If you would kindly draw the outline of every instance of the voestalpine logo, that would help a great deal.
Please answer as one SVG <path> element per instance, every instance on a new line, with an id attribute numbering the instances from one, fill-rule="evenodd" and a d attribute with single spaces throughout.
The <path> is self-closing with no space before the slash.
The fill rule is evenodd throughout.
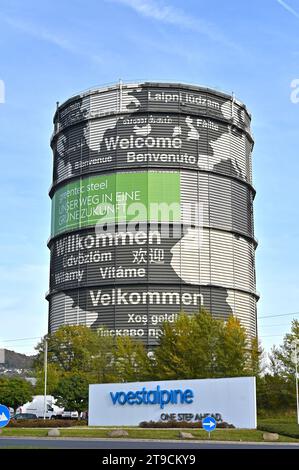
<path id="1" fill-rule="evenodd" d="M 147 390 L 145 386 L 141 390 L 133 391 L 124 391 L 110 392 L 110 395 L 113 405 L 159 405 L 162 410 L 166 404 L 193 404 L 194 393 L 191 389 L 181 390 L 182 389 L 168 390 L 162 389 L 158 385 L 155 390 Z"/>

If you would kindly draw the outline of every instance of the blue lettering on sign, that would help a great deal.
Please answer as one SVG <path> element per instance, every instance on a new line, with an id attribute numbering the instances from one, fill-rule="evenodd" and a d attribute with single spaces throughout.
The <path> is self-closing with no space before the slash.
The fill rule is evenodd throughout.
<path id="1" fill-rule="evenodd" d="M 175 390 L 161 390 L 160 386 L 157 386 L 155 390 L 146 391 L 148 390 L 144 386 L 141 390 L 135 391 L 130 391 L 126 392 L 122 391 L 115 392 L 110 392 L 111 397 L 113 405 L 120 404 L 118 405 L 123 405 L 127 404 L 132 405 L 139 405 L 143 404 L 150 405 L 159 405 L 162 410 L 166 404 L 193 404 L 194 392 L 190 389 L 183 390 L 179 389 Z"/>

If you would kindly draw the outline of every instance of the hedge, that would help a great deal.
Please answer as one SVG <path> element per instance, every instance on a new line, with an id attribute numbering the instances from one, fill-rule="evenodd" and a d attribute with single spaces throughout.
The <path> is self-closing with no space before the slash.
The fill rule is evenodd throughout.
<path id="1" fill-rule="evenodd" d="M 200 421 L 196 422 L 178 421 L 144 421 L 139 424 L 139 427 L 146 428 L 194 428 L 198 429 L 202 428 L 202 422 Z M 224 422 L 222 422 L 218 423 L 218 421 L 216 427 L 220 429 L 230 428 L 234 428 L 234 425 Z"/>
<path id="2" fill-rule="evenodd" d="M 278 434 L 294 438 L 299 439 L 299 425 L 295 423 L 287 423 L 281 424 L 269 423 L 269 424 L 265 422 L 265 423 L 257 425 L 259 430 L 274 433 L 278 433 Z"/>
<path id="3" fill-rule="evenodd" d="M 9 422 L 8 427 L 17 428 L 60 428 L 64 427 L 83 426 L 87 426 L 87 420 L 80 420 L 58 419 L 50 419 L 42 420 L 44 419 L 15 420 L 13 419 Z"/>

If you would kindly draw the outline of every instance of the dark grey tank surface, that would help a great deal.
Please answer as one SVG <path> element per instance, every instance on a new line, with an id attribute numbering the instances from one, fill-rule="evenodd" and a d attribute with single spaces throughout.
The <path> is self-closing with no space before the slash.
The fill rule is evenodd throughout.
<path id="1" fill-rule="evenodd" d="M 54 117 L 54 131 L 51 141 L 53 152 L 53 183 L 49 193 L 52 199 L 52 227 L 49 245 L 51 254 L 49 302 L 49 331 L 53 332 L 62 324 L 85 325 L 95 328 L 105 327 L 103 334 L 130 335 L 139 339 L 149 346 L 156 345 L 163 320 L 172 322 L 181 311 L 193 313 L 204 307 L 216 317 L 226 319 L 231 315 L 237 316 L 252 338 L 256 335 L 255 247 L 253 220 L 253 201 L 255 192 L 252 186 L 251 157 L 253 142 L 250 130 L 251 117 L 245 106 L 232 96 L 202 87 L 165 83 L 139 83 L 113 86 L 89 91 L 70 99 L 58 107 Z"/>

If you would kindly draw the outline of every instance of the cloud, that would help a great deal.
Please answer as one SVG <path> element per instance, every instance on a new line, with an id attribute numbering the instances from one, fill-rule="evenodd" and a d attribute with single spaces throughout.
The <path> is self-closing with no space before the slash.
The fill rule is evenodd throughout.
<path id="1" fill-rule="evenodd" d="M 240 48 L 234 43 L 229 41 L 215 26 L 215 25 L 205 20 L 189 15 L 182 10 L 166 4 L 162 4 L 155 0 L 108 0 L 108 1 L 121 4 L 132 9 L 137 13 L 146 18 L 150 18 L 157 21 L 180 27 L 200 34 L 205 36 L 211 40 L 216 42 L 220 42 L 224 45 L 237 49 Z"/>
<path id="2" fill-rule="evenodd" d="M 173 56 L 177 56 L 193 64 L 200 62 L 202 64 L 207 61 L 207 56 L 202 54 L 202 51 L 194 50 L 190 47 L 188 48 L 179 42 L 180 41 L 176 42 L 163 32 L 162 40 L 153 40 L 152 38 L 140 37 L 133 33 L 130 33 L 130 40 L 140 48 L 143 50 L 146 48 L 154 49 L 159 52 L 169 55 Z"/>
<path id="3" fill-rule="evenodd" d="M 79 55 L 94 63 L 101 64 L 104 62 L 99 55 L 87 52 L 88 48 L 82 50 L 75 42 L 70 40 L 65 37 L 61 36 L 55 32 L 52 32 L 44 28 L 31 23 L 25 21 L 21 19 L 5 16 L 1 16 L 2 20 L 8 25 L 17 31 L 32 37 L 40 41 L 44 41 L 57 47 L 62 50 L 69 52 L 76 55 Z"/>
<path id="4" fill-rule="evenodd" d="M 276 0 L 282 7 L 298 19 L 299 19 L 299 14 L 296 10 L 295 11 L 292 7 L 282 0 Z"/>

